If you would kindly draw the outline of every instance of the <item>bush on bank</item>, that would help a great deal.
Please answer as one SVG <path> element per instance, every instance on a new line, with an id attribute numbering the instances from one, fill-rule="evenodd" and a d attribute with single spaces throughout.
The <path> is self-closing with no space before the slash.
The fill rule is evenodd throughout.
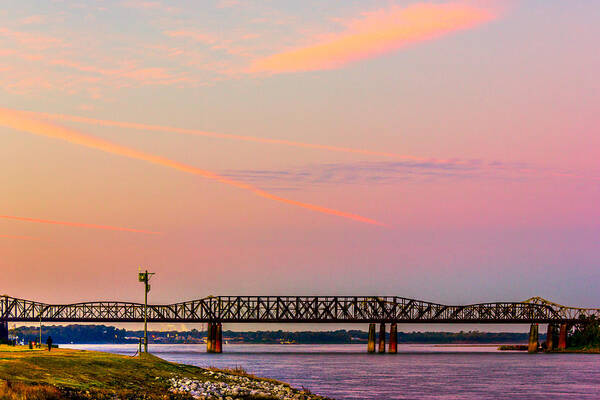
<path id="1" fill-rule="evenodd" d="M 600 321 L 593 316 L 589 318 L 582 318 L 580 323 L 575 326 L 575 330 L 570 336 L 568 340 L 568 347 L 581 349 L 586 348 L 600 348 Z"/>

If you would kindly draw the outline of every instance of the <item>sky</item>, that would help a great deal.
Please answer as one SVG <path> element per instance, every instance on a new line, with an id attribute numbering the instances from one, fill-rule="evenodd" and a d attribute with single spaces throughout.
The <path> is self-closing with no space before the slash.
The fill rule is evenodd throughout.
<path id="1" fill-rule="evenodd" d="M 139 266 L 154 272 L 150 302 L 167 303 L 215 295 L 393 295 L 451 304 L 523 300 L 536 295 L 566 305 L 600 307 L 600 100 L 599 3 L 581 0 L 441 1 L 279 1 L 55 0 L 44 2 L 26 0 L 5 4 L 0 11 L 0 240 L 1 294 L 47 302 L 74 302 L 100 300 L 141 301 L 144 293 L 136 277 Z"/>

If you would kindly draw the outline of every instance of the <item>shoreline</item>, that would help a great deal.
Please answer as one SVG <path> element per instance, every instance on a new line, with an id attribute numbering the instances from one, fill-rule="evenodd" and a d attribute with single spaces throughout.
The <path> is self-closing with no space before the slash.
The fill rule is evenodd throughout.
<path id="1" fill-rule="evenodd" d="M 24 345 L 15 347 L 0 345 L 0 399 L 38 398 L 79 400 L 83 399 L 156 400 L 160 399 L 187 400 L 191 399 L 266 400 L 332 400 L 312 393 L 307 390 L 294 388 L 286 383 L 267 378 L 258 377 L 247 373 L 242 368 L 228 369 L 204 368 L 169 362 L 151 354 L 134 357 L 95 351 L 58 348 L 49 352 L 45 349 L 30 349 Z"/>
<path id="2" fill-rule="evenodd" d="M 555 349 L 549 351 L 542 348 L 538 348 L 538 353 L 557 354 L 567 353 L 588 354 L 600 354 L 600 348 L 569 348 L 561 350 Z M 528 345 L 502 345 L 498 346 L 498 351 L 503 351 L 528 352 Z"/>

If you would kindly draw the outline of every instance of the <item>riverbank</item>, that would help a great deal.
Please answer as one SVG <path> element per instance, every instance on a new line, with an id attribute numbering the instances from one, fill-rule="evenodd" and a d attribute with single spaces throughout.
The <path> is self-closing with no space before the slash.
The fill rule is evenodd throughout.
<path id="1" fill-rule="evenodd" d="M 552 353 L 575 353 L 596 354 L 600 354 L 600 348 L 588 348 L 585 347 L 581 348 L 568 348 L 564 350 L 553 350 Z"/>
<path id="2" fill-rule="evenodd" d="M 600 354 L 600 348 L 586 347 L 581 348 L 568 348 L 563 350 L 555 349 L 551 351 L 548 351 L 542 348 L 539 349 L 540 352 L 551 353 L 575 353 L 596 354 Z M 500 345 L 497 350 L 504 351 L 528 351 L 528 345 Z"/>
<path id="3" fill-rule="evenodd" d="M 31 350 L 26 347 L 13 347 L 0 345 L 0 399 L 90 399 L 132 400 L 145 399 L 231 399 L 250 400 L 254 399 L 271 400 L 281 399 L 326 400 L 325 398 L 292 388 L 287 384 L 273 380 L 260 378 L 247 374 L 242 370 L 224 370 L 208 369 L 168 362 L 147 353 L 142 357 L 132 357 L 100 352 L 68 349 L 54 349 L 50 352 L 42 349 Z"/>

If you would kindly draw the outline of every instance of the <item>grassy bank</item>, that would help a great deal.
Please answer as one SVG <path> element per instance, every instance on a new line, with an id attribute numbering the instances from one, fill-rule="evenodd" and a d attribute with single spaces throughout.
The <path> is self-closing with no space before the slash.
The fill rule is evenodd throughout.
<path id="1" fill-rule="evenodd" d="M 600 354 L 600 348 L 596 347 L 571 347 L 564 350 L 554 350 L 551 352 L 556 353 L 581 353 L 596 354 Z"/>
<path id="2" fill-rule="evenodd" d="M 544 349 L 540 349 L 540 352 L 553 353 L 581 353 L 596 354 L 600 354 L 600 348 L 594 347 L 571 347 L 563 350 L 555 349 L 551 351 L 548 351 Z M 528 345 L 500 345 L 497 350 L 510 351 L 528 351 Z"/>
<path id="3" fill-rule="evenodd" d="M 131 357 L 99 352 L 64 349 L 54 349 L 50 352 L 38 349 L 30 350 L 25 347 L 12 347 L 0 345 L 0 399 L 124 399 L 192 399 L 190 395 L 185 393 L 177 394 L 169 391 L 171 378 L 186 379 L 201 383 L 206 381 L 233 384 L 240 375 L 248 377 L 250 381 L 273 382 L 248 375 L 239 370 L 214 374 L 203 368 L 171 363 L 151 355 L 141 357 Z M 318 397 L 291 390 L 293 398 L 317 399 Z M 242 399 L 275 399 L 276 397 L 250 395 L 238 397 Z"/>

